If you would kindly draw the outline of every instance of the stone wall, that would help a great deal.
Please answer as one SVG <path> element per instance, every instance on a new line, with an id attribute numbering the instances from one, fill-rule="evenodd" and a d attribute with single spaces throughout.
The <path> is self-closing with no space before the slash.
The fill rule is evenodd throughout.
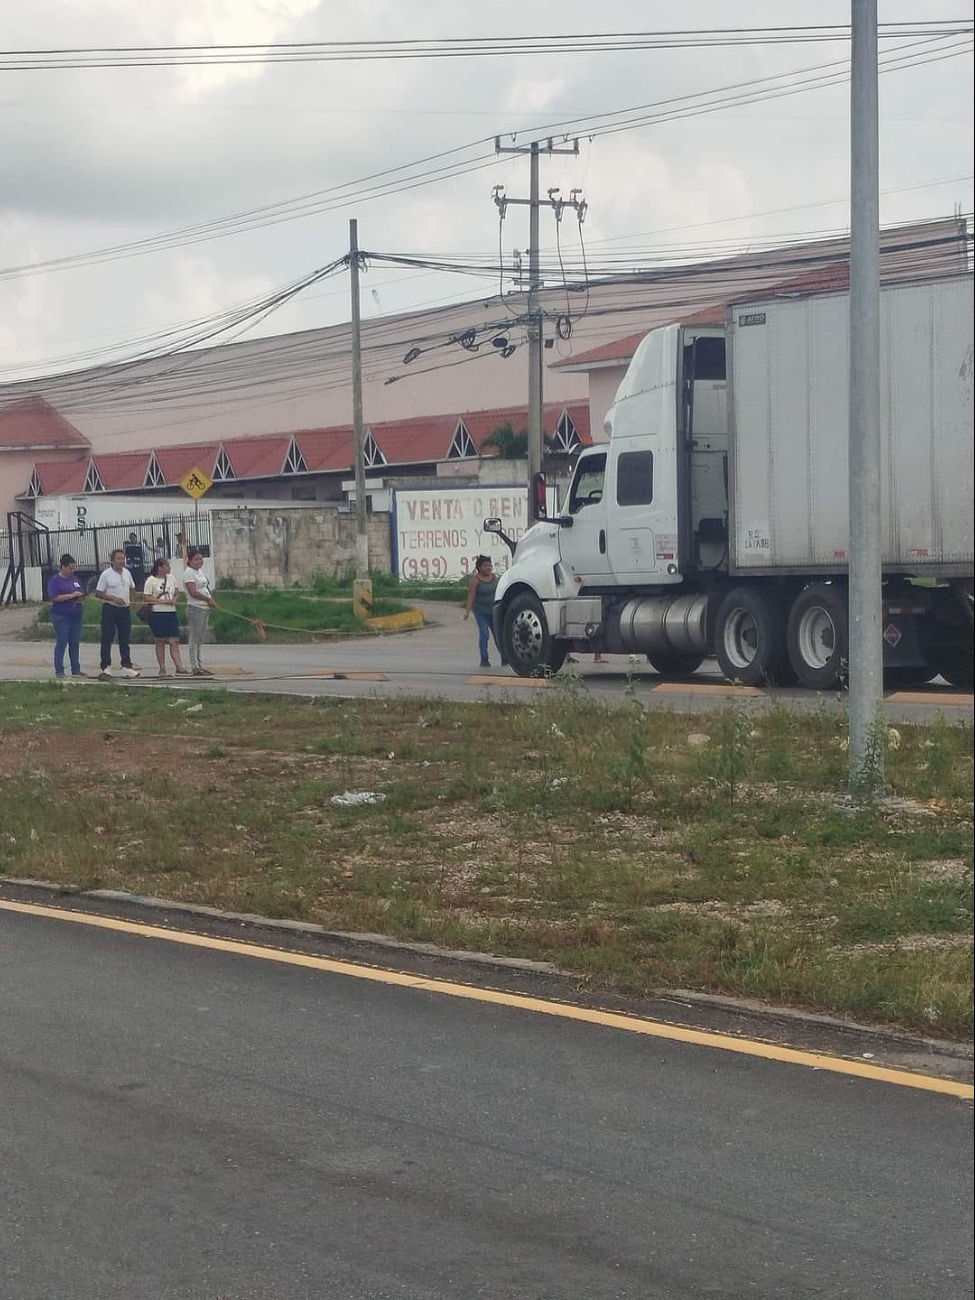
<path id="1" fill-rule="evenodd" d="M 316 574 L 344 577 L 352 572 L 355 563 L 356 515 L 325 506 L 320 509 L 305 507 L 211 511 L 213 551 L 217 586 L 231 577 L 237 586 L 279 588 L 310 585 Z M 368 521 L 371 570 L 390 572 L 391 564 L 389 513 L 370 513 Z"/>

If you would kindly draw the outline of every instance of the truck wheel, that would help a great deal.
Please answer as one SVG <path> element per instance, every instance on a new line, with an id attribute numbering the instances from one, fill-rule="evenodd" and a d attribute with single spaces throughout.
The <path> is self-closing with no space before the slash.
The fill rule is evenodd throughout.
<path id="1" fill-rule="evenodd" d="M 647 656 L 648 663 L 655 672 L 663 678 L 680 677 L 688 676 L 694 673 L 704 661 L 704 656 L 683 656 L 672 654 L 658 653 Z"/>
<path id="2" fill-rule="evenodd" d="M 799 682 L 810 690 L 834 690 L 840 685 L 849 654 L 848 605 L 845 589 L 823 584 L 815 584 L 804 589 L 796 599 L 789 614 L 786 637 L 789 657 Z"/>
<path id="3" fill-rule="evenodd" d="M 504 652 L 509 664 L 519 676 L 528 677 L 558 672 L 566 657 L 568 648 L 566 644 L 554 642 L 549 633 L 543 607 L 534 595 L 524 592 L 512 599 L 505 612 L 503 631 Z"/>
<path id="4" fill-rule="evenodd" d="M 762 591 L 741 587 L 728 592 L 719 606 L 715 624 L 715 652 L 722 672 L 727 679 L 747 685 L 771 684 L 786 684 L 793 679 L 785 647 L 785 616 L 780 604 Z"/>

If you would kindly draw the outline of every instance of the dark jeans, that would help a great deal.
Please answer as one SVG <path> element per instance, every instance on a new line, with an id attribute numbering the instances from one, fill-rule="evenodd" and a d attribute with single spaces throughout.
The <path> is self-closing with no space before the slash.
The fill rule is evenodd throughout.
<path id="1" fill-rule="evenodd" d="M 81 672 L 79 652 L 82 623 L 81 616 L 68 617 L 52 613 L 51 618 L 55 633 L 54 665 L 56 674 L 59 678 L 64 675 L 64 662 L 65 650 L 68 650 L 72 675 L 76 675 Z"/>
<path id="2" fill-rule="evenodd" d="M 100 666 L 103 671 L 111 666 L 111 651 L 113 642 L 117 635 L 121 667 L 132 668 L 130 652 L 131 612 L 129 608 L 103 604 L 101 614 L 101 633 Z"/>
<path id="3" fill-rule="evenodd" d="M 478 640 L 480 659 L 483 664 L 488 658 L 489 636 L 495 643 L 504 663 L 503 651 L 497 640 L 494 631 L 492 614 L 475 608 L 473 612 L 478 626 Z"/>

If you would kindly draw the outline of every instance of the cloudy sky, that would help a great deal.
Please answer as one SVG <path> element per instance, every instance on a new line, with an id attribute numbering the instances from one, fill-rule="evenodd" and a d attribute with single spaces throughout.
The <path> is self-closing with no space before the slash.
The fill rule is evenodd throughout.
<path id="1" fill-rule="evenodd" d="M 844 57 L 845 45 L 781 45 L 768 47 L 237 68 L 0 72 L 0 260 L 5 268 L 101 248 L 324 189 L 501 132 L 530 132 L 533 125 L 682 96 Z M 499 237 L 492 185 L 523 195 L 528 181 L 525 161 L 506 157 L 473 174 L 225 239 L 85 268 L 23 276 L 0 283 L 0 372 L 5 380 L 47 369 L 85 350 L 115 346 L 268 291 L 343 253 L 349 216 L 358 216 L 363 247 L 444 256 L 490 255 Z M 591 249 L 647 249 L 709 241 L 750 241 L 844 227 L 848 186 L 848 87 L 842 86 L 590 140 L 582 136 L 580 157 L 545 161 L 542 186 L 584 187 L 591 207 L 585 233 Z M 475 7 L 432 0 L 407 5 L 397 0 L 58 0 L 3 0 L 3 44 L 6 49 L 432 37 L 660 29 L 675 26 L 673 6 L 636 0 L 549 4 L 502 1 Z M 972 67 L 970 55 L 882 76 L 881 210 L 884 223 L 949 214 L 955 204 L 972 209 Z M 684 28 L 772 24 L 847 21 L 846 0 L 743 0 L 733 7 L 715 0 L 685 0 L 678 17 Z M 374 267 L 364 283 L 364 311 L 376 315 L 487 291 L 483 283 L 415 269 Z M 266 333 L 331 324 L 348 318 L 345 287 L 339 279 L 313 289 L 260 327 Z M 971 17 L 971 3 L 881 0 L 881 21 Z M 524 209 L 508 212 L 504 249 L 528 243 Z"/>

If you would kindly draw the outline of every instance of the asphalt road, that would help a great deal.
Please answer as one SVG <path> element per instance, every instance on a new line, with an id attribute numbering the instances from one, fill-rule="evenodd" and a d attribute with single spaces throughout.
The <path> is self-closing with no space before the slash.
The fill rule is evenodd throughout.
<path id="1" fill-rule="evenodd" d="M 949 1097 L 529 1013 L 33 916 L 0 912 L 0 1297 L 16 1300 L 475 1300 L 840 1300 L 949 1300 L 971 1294 L 971 1108 Z"/>
<path id="2" fill-rule="evenodd" d="M 435 625 L 419 631 L 357 641 L 207 647 L 204 660 L 219 676 L 210 683 L 199 679 L 154 681 L 155 668 L 151 646 L 135 647 L 132 657 L 146 674 L 130 688 L 188 689 L 213 688 L 298 695 L 349 695 L 402 693 L 465 700 L 503 699 L 529 703 L 539 691 L 557 689 L 558 684 L 524 680 L 497 665 L 497 653 L 492 646 L 493 669 L 485 674 L 478 668 L 474 622 L 463 622 L 458 607 L 428 602 L 421 607 Z M 578 665 L 563 670 L 558 681 L 571 675 L 584 690 L 610 703 L 635 698 L 650 706 L 696 712 L 731 703 L 759 711 L 779 701 L 798 709 L 846 709 L 844 697 L 795 689 L 772 692 L 732 686 L 721 679 L 715 662 L 708 660 L 696 674 L 682 682 L 662 682 L 643 660 L 631 664 L 628 656 L 611 656 L 607 665 L 595 665 L 591 657 L 581 656 Z M 886 712 L 894 721 L 932 721 L 942 713 L 950 721 L 972 720 L 974 696 L 941 683 L 889 695 Z M 25 643 L 3 637 L 5 620 L 13 628 L 20 611 L 0 611 L 0 680 L 47 680 L 52 676 L 50 643 Z M 97 647 L 87 643 L 82 646 L 82 664 L 90 672 L 97 672 Z"/>

